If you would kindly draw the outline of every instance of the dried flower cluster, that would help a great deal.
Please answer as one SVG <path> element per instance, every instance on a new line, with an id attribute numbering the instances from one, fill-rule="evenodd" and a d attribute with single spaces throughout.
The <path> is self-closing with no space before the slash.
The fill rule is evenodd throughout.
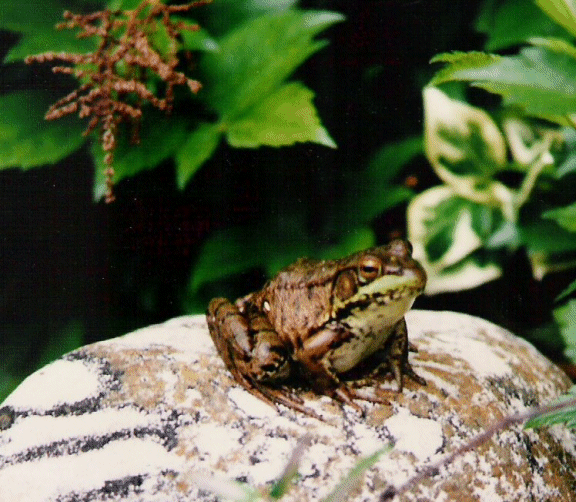
<path id="1" fill-rule="evenodd" d="M 171 111 L 174 98 L 174 86 L 186 84 L 193 94 L 199 91 L 201 84 L 176 70 L 179 60 L 177 56 L 179 34 L 184 30 L 197 31 L 199 26 L 171 19 L 172 14 L 185 12 L 196 6 L 207 4 L 212 0 L 203 0 L 181 5 L 168 6 L 157 0 L 143 0 L 136 9 L 124 11 L 103 10 L 84 15 L 65 12 L 63 17 L 66 21 L 57 25 L 58 29 L 79 29 L 78 38 L 96 37 L 100 38 L 98 48 L 92 53 L 82 54 L 49 52 L 25 58 L 26 63 L 63 62 L 53 68 L 53 72 L 74 75 L 82 84 L 78 88 L 52 105 L 44 118 L 51 120 L 77 113 L 80 118 L 90 118 L 85 134 L 86 136 L 99 127 L 100 140 L 105 156 L 107 188 L 106 201 L 111 202 L 114 198 L 112 190 L 113 167 L 113 155 L 116 145 L 118 126 L 122 121 L 133 125 L 133 141 L 138 143 L 138 125 L 142 115 L 142 105 L 148 103 L 165 112 Z M 149 88 L 150 78 L 160 78 L 165 84 L 164 98 L 159 98 Z M 152 42 L 153 38 L 161 29 L 168 44 L 161 50 Z"/>

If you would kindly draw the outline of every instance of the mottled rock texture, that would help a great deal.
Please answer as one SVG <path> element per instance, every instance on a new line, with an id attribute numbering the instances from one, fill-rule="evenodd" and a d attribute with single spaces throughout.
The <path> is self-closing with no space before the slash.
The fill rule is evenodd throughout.
<path id="1" fill-rule="evenodd" d="M 32 375 L 0 406 L 0 502 L 145 501 L 214 501 L 216 496 L 197 484 L 212 475 L 246 482 L 255 487 L 270 485 L 280 474 L 300 438 L 309 433 L 311 440 L 299 468 L 300 476 L 285 500 L 323 500 L 359 459 L 391 443 L 395 447 L 366 472 L 351 499 L 359 501 L 376 500 L 389 484 L 399 485 L 421 468 L 456 449 L 502 416 L 548 402 L 569 388 L 570 380 L 531 346 L 503 329 L 480 319 L 456 313 L 413 311 L 407 315 L 410 338 L 419 351 L 409 355 L 415 370 L 429 382 L 425 387 L 409 381 L 401 395 L 390 394 L 391 405 L 361 403 L 366 409 L 366 416 L 305 389 L 296 389 L 308 405 L 324 417 L 325 422 L 282 408 L 269 407 L 235 384 L 216 353 L 202 316 L 182 317 L 115 339 L 80 348 Z M 515 426 L 500 433 L 476 450 L 469 452 L 400 498 L 407 501 L 576 501 L 576 434 L 560 426 L 534 431 Z M 386 389 L 395 388 L 388 377 L 374 383 Z"/>

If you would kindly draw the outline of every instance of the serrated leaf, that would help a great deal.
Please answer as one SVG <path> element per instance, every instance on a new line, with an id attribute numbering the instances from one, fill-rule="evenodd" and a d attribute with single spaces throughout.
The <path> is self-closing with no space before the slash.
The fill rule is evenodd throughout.
<path id="1" fill-rule="evenodd" d="M 557 208 L 544 212 L 542 215 L 543 218 L 550 219 L 554 220 L 559 225 L 566 230 L 570 232 L 576 232 L 576 203 L 563 207 Z"/>
<path id="2" fill-rule="evenodd" d="M 314 93 L 300 83 L 294 82 L 282 86 L 247 111 L 238 119 L 233 121 L 226 131 L 227 142 L 234 147 L 254 148 L 265 145 L 275 147 L 291 145 L 297 142 L 314 142 L 333 148 L 337 146 L 322 125 L 313 104 Z"/>
<path id="3" fill-rule="evenodd" d="M 137 145 L 130 142 L 131 132 L 129 127 L 120 128 L 117 137 L 117 147 L 114 153 L 113 167 L 115 172 L 113 179 L 115 183 L 127 177 L 133 176 L 144 170 L 153 168 L 176 152 L 186 140 L 188 133 L 189 122 L 186 118 L 175 115 L 167 116 L 150 108 L 144 111 L 144 115 L 139 132 L 140 141 Z M 94 159 L 96 169 L 94 187 L 94 199 L 98 200 L 103 197 L 107 189 L 106 184 L 104 156 L 100 143 L 94 140 L 92 147 L 92 155 Z"/>
<path id="4" fill-rule="evenodd" d="M 576 8 L 572 0 L 535 0 L 536 5 L 542 9 L 548 16 L 574 36 L 576 36 Z"/>
<path id="5" fill-rule="evenodd" d="M 458 78 L 459 72 L 470 69 L 476 69 L 492 65 L 500 61 L 501 56 L 476 51 L 466 52 L 455 51 L 450 53 L 442 53 L 435 56 L 430 60 L 430 63 L 447 63 L 447 65 L 436 73 L 428 85 L 433 86 L 437 86 L 443 83 L 455 80 L 461 80 Z"/>
<path id="6" fill-rule="evenodd" d="M 313 40 L 316 35 L 331 25 L 344 19 L 341 15 L 329 12 L 322 12 L 288 10 L 280 13 L 265 14 L 245 23 L 219 40 L 220 51 L 205 54 L 200 65 L 201 75 L 200 79 L 205 87 L 201 97 L 226 121 L 233 121 L 247 110 L 276 90 L 285 79 L 312 54 L 325 46 L 325 42 Z"/>
<path id="7" fill-rule="evenodd" d="M 490 63 L 480 60 L 475 65 L 475 57 L 463 55 L 459 58 L 450 61 L 448 66 L 436 74 L 432 82 L 441 82 L 453 80 L 469 81 L 473 85 L 503 96 L 505 105 L 514 105 L 522 107 L 527 114 L 552 119 L 556 116 L 568 115 L 576 112 L 576 61 L 573 57 L 542 47 L 529 47 L 523 49 L 518 56 L 498 56 Z"/>
<path id="8" fill-rule="evenodd" d="M 222 135 L 222 132 L 218 124 L 212 124 L 202 123 L 195 131 L 191 133 L 178 150 L 176 154 L 176 167 L 178 187 L 183 188 L 205 161 L 209 159 L 218 146 Z"/>
<path id="9" fill-rule="evenodd" d="M 19 91 L 0 96 L 0 169 L 14 167 L 19 167 L 25 169 L 36 166 L 54 163 L 64 158 L 77 149 L 84 143 L 85 139 L 82 135 L 83 125 L 76 117 L 65 117 L 55 121 L 45 121 L 44 116 L 49 107 L 56 100 L 52 94 L 44 91 Z"/>

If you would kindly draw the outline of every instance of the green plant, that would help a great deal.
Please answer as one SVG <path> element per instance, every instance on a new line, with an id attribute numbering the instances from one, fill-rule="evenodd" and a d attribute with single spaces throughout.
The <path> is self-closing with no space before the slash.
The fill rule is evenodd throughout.
<path id="1" fill-rule="evenodd" d="M 456 52 L 435 56 L 431 62 L 444 64 L 424 90 L 425 130 L 425 154 L 443 184 L 426 190 L 411 201 L 408 211 L 408 231 L 417 255 L 429 273 L 429 292 L 457 291 L 474 287 L 500 277 L 505 254 L 520 248 L 524 249 L 531 264 L 533 276 L 538 280 L 548 273 L 573 269 L 576 264 L 576 134 L 574 130 L 576 112 L 576 47 L 572 44 L 576 33 L 576 12 L 573 2 L 561 0 L 537 0 L 538 9 L 528 1 L 512 0 L 503 3 L 487 2 L 476 26 L 488 33 L 487 47 L 501 49 L 522 44 L 518 54 L 504 56 L 485 52 Z M 576 289 L 576 281 L 557 300 L 564 303 L 553 311 L 567 348 L 566 355 L 576 361 L 576 299 L 568 299 Z M 502 97 L 501 104 L 488 111 L 466 102 L 463 82 Z M 511 18 L 524 19 L 525 14 L 531 22 L 506 29 Z M 543 36 L 551 32 L 556 36 Z"/>
<path id="2" fill-rule="evenodd" d="M 286 9 L 295 2 L 272 3 L 267 9 L 256 9 L 219 37 L 212 37 L 186 16 L 190 8 L 208 3 L 204 1 L 169 7 L 158 0 L 109 1 L 102 10 L 82 15 L 66 13 L 61 28 L 81 29 L 77 38 L 67 30 L 54 31 L 53 26 L 64 12 L 58 0 L 44 2 L 40 10 L 34 4 L 4 6 L 0 28 L 22 33 L 22 38 L 7 54 L 5 62 L 15 62 L 35 52 L 44 53 L 27 59 L 31 62 L 55 62 L 54 72 L 70 74 L 79 81 L 80 87 L 50 107 L 47 117 L 60 119 L 49 126 L 43 125 L 43 117 L 52 99 L 50 93 L 38 90 L 18 91 L 0 96 L 1 119 L 0 168 L 20 167 L 25 169 L 58 161 L 83 145 L 82 125 L 67 116 L 74 113 L 91 118 L 87 130 L 88 134 L 99 125 L 102 150 L 95 141 L 92 152 L 96 168 L 94 195 L 97 200 L 110 192 L 110 177 L 116 182 L 156 166 L 167 158 L 174 158 L 178 185 L 183 188 L 203 163 L 211 157 L 223 138 L 234 147 L 253 148 L 264 145 L 276 147 L 309 141 L 335 148 L 334 142 L 321 124 L 312 101 L 314 93 L 299 82 L 285 82 L 295 69 L 327 42 L 315 40 L 316 35 L 343 18 L 337 13 Z M 125 122 L 137 125 L 138 149 L 131 144 L 132 131 L 120 129 Z M 179 92 L 174 86 L 187 83 L 189 92 Z M 171 112 L 169 118 L 154 112 L 153 108 Z M 21 109 L 27 109 L 26 118 L 21 117 Z M 187 76 L 191 69 L 196 78 Z"/>

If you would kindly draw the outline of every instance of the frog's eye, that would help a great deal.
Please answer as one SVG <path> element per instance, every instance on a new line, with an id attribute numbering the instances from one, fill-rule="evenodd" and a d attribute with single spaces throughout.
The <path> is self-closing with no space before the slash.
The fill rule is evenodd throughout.
<path id="1" fill-rule="evenodd" d="M 368 256 L 363 258 L 359 265 L 358 272 L 359 270 L 359 278 L 360 282 L 366 283 L 372 281 L 381 275 L 382 265 L 381 261 L 375 257 Z"/>

